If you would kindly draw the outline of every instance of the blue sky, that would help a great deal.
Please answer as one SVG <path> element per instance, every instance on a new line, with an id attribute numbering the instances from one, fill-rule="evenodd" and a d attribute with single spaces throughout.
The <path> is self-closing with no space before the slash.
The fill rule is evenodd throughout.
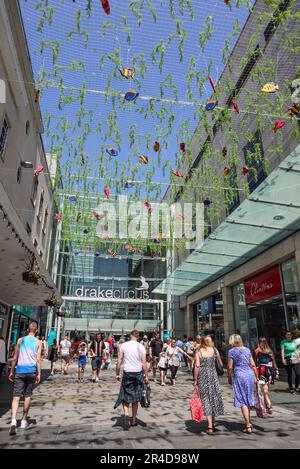
<path id="1" fill-rule="evenodd" d="M 112 80 L 112 86 L 117 92 L 124 93 L 130 88 L 136 88 L 142 96 L 159 97 L 159 84 L 170 73 L 178 91 L 178 99 L 187 100 L 187 83 L 185 77 L 192 54 L 196 57 L 198 68 L 206 70 L 211 59 L 213 60 L 212 75 L 216 83 L 223 69 L 221 50 L 224 46 L 226 36 L 232 32 L 234 23 L 238 19 L 242 27 L 248 15 L 247 7 L 238 8 L 226 6 L 223 0 L 192 0 L 196 19 L 191 21 L 186 7 L 184 16 L 176 7 L 176 18 L 181 20 L 183 28 L 187 30 L 188 34 L 184 47 L 184 60 L 180 62 L 176 42 L 166 49 L 163 73 L 161 75 L 157 64 L 152 64 L 151 51 L 161 40 L 165 41 L 176 29 L 176 20 L 171 18 L 168 0 L 152 0 L 151 3 L 158 15 L 155 23 L 148 8 L 143 10 L 143 18 L 141 26 L 137 26 L 135 17 L 129 8 L 129 0 L 110 0 L 111 15 L 107 16 L 103 11 L 99 0 L 92 0 L 92 13 L 89 19 L 85 12 L 86 0 L 49 0 L 47 5 L 55 7 L 52 26 L 45 24 L 42 34 L 37 31 L 40 13 L 36 8 L 37 0 L 20 0 L 35 77 L 43 70 L 53 70 L 52 53 L 48 47 L 40 54 L 41 41 L 60 41 L 61 48 L 58 60 L 59 66 L 68 66 L 73 60 L 85 62 L 86 72 L 64 72 L 64 85 L 68 87 L 81 87 L 82 80 L 86 80 L 86 88 L 96 91 L 104 90 L 107 82 L 107 77 L 115 67 L 110 61 L 106 61 L 102 71 L 99 67 L 99 55 L 106 53 L 113 53 L 116 49 L 120 49 L 123 66 L 130 66 L 134 54 L 144 53 L 149 69 L 145 78 L 141 80 L 141 86 L 137 88 L 135 83 L 131 83 L 120 76 Z M 152 180 L 165 183 L 169 182 L 170 168 L 175 166 L 174 156 L 178 148 L 178 132 L 182 121 L 188 118 L 191 135 L 197 124 L 193 117 L 194 109 L 190 106 L 175 105 L 176 115 L 172 134 L 168 139 L 168 148 L 161 151 L 161 164 L 157 160 L 157 154 L 153 152 L 152 145 L 156 139 L 155 126 L 159 123 L 152 118 L 145 119 L 135 111 L 136 106 L 132 104 L 118 110 L 118 126 L 122 136 L 122 141 L 118 158 L 120 164 L 126 166 L 130 152 L 128 132 L 130 125 L 136 124 L 141 140 L 141 152 L 149 157 L 150 162 L 148 168 L 141 167 L 135 179 L 144 180 L 146 170 L 152 167 L 155 172 Z M 79 107 L 79 102 L 69 104 L 59 111 L 58 106 L 58 90 L 48 88 L 43 94 L 41 105 L 43 115 L 47 112 L 58 117 L 67 116 L 69 124 L 74 125 Z M 101 95 L 94 93 L 87 93 L 85 103 L 86 111 L 92 110 L 94 114 L 92 129 L 96 129 L 99 119 L 105 120 L 112 107 L 110 101 L 106 103 Z M 97 167 L 100 145 L 110 146 L 111 141 L 105 140 L 96 132 L 91 132 L 85 146 L 85 151 L 92 166 Z M 198 36 L 208 15 L 212 17 L 214 32 L 203 53 L 199 46 Z M 78 9 L 82 10 L 81 28 L 89 33 L 88 47 L 84 48 L 84 37 L 74 34 L 68 40 L 68 33 L 76 28 L 76 16 Z M 122 19 L 127 16 L 127 27 L 131 29 L 131 46 L 127 45 Z M 150 131 L 153 135 L 151 149 L 147 151 L 144 138 Z M 212 92 L 209 81 L 205 85 L 203 100 L 208 100 Z M 106 21 L 110 21 L 113 25 L 104 37 L 102 28 Z M 70 140 L 81 133 L 82 129 L 78 128 L 68 134 Z M 162 173 L 162 165 L 170 159 L 171 163 L 164 176 Z M 44 134 L 44 140 L 46 151 L 50 149 L 50 139 Z M 114 172 L 114 160 L 110 160 L 108 170 Z M 65 145 L 62 163 L 67 161 L 67 149 Z M 57 120 L 53 120 L 51 126 L 54 133 Z M 165 97 L 172 97 L 166 90 Z M 75 173 L 79 170 L 74 167 L 71 171 Z"/>

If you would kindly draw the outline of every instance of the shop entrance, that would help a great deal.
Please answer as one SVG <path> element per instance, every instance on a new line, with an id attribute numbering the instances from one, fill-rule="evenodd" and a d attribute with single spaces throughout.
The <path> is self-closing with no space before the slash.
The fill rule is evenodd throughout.
<path id="1" fill-rule="evenodd" d="M 286 321 L 284 303 L 282 295 L 277 296 L 269 299 L 262 300 L 258 302 L 248 305 L 249 319 L 249 331 L 250 347 L 252 351 L 257 346 L 259 337 L 266 337 L 271 347 L 277 356 L 278 358 L 280 354 L 280 343 L 287 329 L 286 326 Z"/>

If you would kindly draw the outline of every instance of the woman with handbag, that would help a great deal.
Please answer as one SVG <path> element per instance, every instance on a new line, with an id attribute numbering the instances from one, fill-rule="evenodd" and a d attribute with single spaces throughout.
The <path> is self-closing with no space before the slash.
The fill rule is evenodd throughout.
<path id="1" fill-rule="evenodd" d="M 299 382 L 300 378 L 299 373 L 300 354 L 297 345 L 296 341 L 294 340 L 291 332 L 286 332 L 286 339 L 281 341 L 280 348 L 281 346 L 281 354 L 282 362 L 286 370 L 287 374 L 289 388 L 291 394 L 293 394 L 300 391 L 299 388 Z M 295 375 L 295 390 L 293 387 L 293 371 Z"/>
<path id="2" fill-rule="evenodd" d="M 180 365 L 180 356 L 181 354 L 185 356 L 189 360 L 193 360 L 189 356 L 184 350 L 177 346 L 176 345 L 176 341 L 173 339 L 170 344 L 166 350 L 166 359 L 167 364 L 166 368 L 171 370 L 171 383 L 174 387 L 176 385 L 176 381 L 175 380 L 178 369 Z"/>
<path id="3" fill-rule="evenodd" d="M 272 414 L 273 412 L 272 405 L 270 397 L 270 384 L 274 384 L 275 378 L 279 380 L 279 375 L 277 366 L 274 354 L 269 345 L 265 337 L 260 337 L 258 346 L 254 352 L 254 359 L 258 372 L 259 382 L 262 386 L 262 387 L 266 409 L 268 414 Z"/>
<path id="4" fill-rule="evenodd" d="M 212 436 L 215 431 L 215 418 L 225 413 L 223 400 L 216 367 L 216 361 L 218 361 L 220 367 L 224 367 L 218 351 L 213 347 L 213 343 L 210 336 L 207 336 L 201 339 L 201 347 L 195 355 L 194 385 L 194 389 L 198 389 L 202 403 L 203 411 L 208 423 L 207 434 Z"/>
<path id="5" fill-rule="evenodd" d="M 244 433 L 251 434 L 253 426 L 251 422 L 251 418 L 250 411 L 251 407 L 255 407 L 255 387 L 257 379 L 256 378 L 256 367 L 250 351 L 248 348 L 244 347 L 242 339 L 240 335 L 234 334 L 230 336 L 229 343 L 232 348 L 231 349 L 228 354 L 227 368 L 228 372 L 228 384 L 233 385 L 234 397 L 234 406 L 241 409 L 245 422 L 245 426 L 243 430 Z"/>

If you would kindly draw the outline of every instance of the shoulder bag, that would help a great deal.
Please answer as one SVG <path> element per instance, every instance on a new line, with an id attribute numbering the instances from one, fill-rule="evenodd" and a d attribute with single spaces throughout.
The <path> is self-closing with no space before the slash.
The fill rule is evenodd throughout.
<path id="1" fill-rule="evenodd" d="M 215 358 L 215 365 L 218 376 L 223 376 L 224 374 L 224 368 L 220 366 L 219 362 L 218 361 L 216 348 L 214 348 Z"/>

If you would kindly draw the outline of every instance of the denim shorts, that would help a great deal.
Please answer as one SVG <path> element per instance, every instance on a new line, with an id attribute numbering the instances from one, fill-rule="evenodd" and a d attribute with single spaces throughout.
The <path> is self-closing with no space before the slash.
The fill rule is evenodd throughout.
<path id="1" fill-rule="evenodd" d="M 93 358 L 91 362 L 92 368 L 94 370 L 100 371 L 101 367 L 102 359 L 102 357 L 96 357 L 94 358 Z"/>
<path id="2" fill-rule="evenodd" d="M 13 396 L 16 397 L 31 397 L 35 383 L 36 379 L 36 374 L 28 373 L 26 374 L 15 374 L 13 390 Z"/>

